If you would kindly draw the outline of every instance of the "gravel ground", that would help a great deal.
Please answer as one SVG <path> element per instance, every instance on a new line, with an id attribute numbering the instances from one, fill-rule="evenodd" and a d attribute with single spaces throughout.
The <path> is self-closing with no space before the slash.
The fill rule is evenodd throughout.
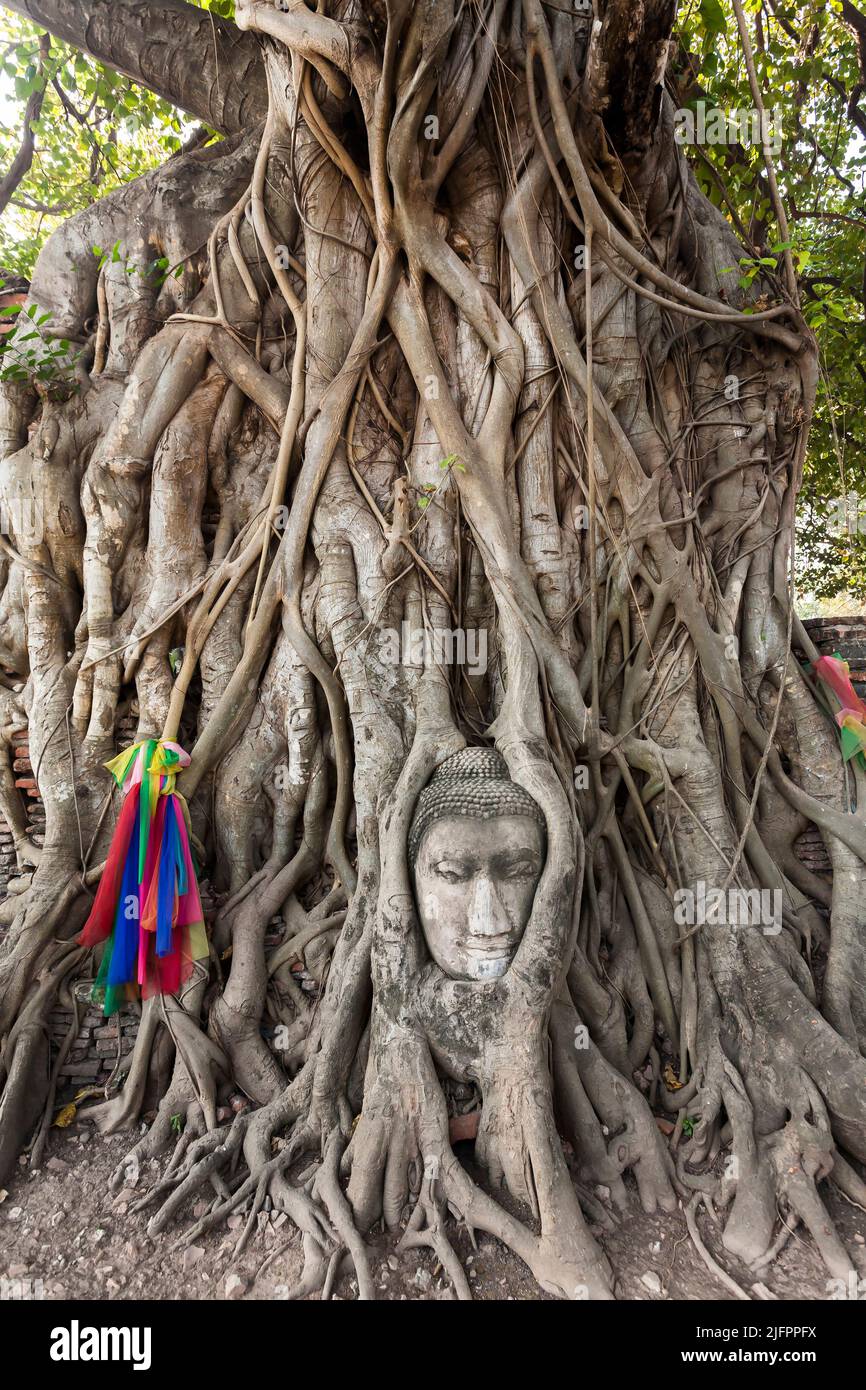
<path id="1" fill-rule="evenodd" d="M 130 1148 L 130 1135 L 99 1136 L 81 1119 L 66 1129 L 53 1129 L 39 1172 L 21 1166 L 0 1204 L 0 1277 L 49 1299 L 281 1299 L 300 1276 L 302 1261 L 301 1238 L 284 1216 L 262 1212 L 257 1230 L 241 1256 L 234 1251 L 246 1219 L 239 1214 L 189 1247 L 177 1244 L 184 1231 L 205 1209 L 205 1194 L 190 1203 L 177 1225 L 153 1240 L 146 1233 L 147 1213 L 129 1209 L 161 1171 L 157 1163 L 142 1171 L 138 1185 L 110 1198 L 109 1177 Z M 618 1297 L 637 1300 L 727 1300 L 734 1295 L 709 1272 L 689 1237 L 682 1213 L 647 1215 L 641 1212 L 634 1192 L 630 1216 L 600 1238 L 616 1274 Z M 496 1240 L 481 1234 L 474 1249 L 466 1228 L 452 1224 L 451 1235 L 478 1300 L 536 1300 L 544 1298 L 526 1267 Z M 394 1235 L 375 1235 L 368 1240 L 378 1297 L 384 1300 L 437 1300 L 455 1296 L 431 1252 L 396 1252 Z M 761 1281 L 778 1299 L 828 1299 L 833 1288 L 808 1236 L 799 1229 Z M 863 1281 L 862 1296 L 866 1299 L 866 1214 L 825 1184 L 824 1198 Z M 720 1231 L 704 1213 L 699 1221 L 704 1241 L 720 1264 L 747 1292 L 756 1281 L 755 1275 L 721 1249 Z M 336 1283 L 337 1298 L 357 1298 L 357 1287 L 348 1273 Z M 596 1191 L 604 1203 L 605 1188 Z"/>

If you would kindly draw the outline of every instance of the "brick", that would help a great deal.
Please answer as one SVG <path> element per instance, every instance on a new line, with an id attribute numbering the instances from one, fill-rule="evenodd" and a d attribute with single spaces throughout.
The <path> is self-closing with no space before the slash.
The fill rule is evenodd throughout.
<path id="1" fill-rule="evenodd" d="M 474 1140 L 477 1136 L 480 1117 L 480 1111 L 476 1111 L 463 1115 L 456 1115 L 449 1118 L 449 1137 L 452 1144 L 462 1140 Z"/>
<path id="2" fill-rule="evenodd" d="M 19 777 L 15 779 L 15 786 L 20 789 L 27 790 L 36 789 L 37 784 L 32 777 Z"/>

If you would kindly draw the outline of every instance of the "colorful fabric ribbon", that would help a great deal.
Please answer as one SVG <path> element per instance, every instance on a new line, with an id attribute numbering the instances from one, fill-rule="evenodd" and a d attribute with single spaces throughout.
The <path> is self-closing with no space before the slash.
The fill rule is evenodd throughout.
<path id="1" fill-rule="evenodd" d="M 175 789 L 176 772 L 189 765 L 189 755 L 175 742 L 150 739 L 131 746 L 105 765 L 125 795 L 96 898 L 78 941 L 88 949 L 106 941 L 92 997 L 104 1001 L 104 1015 L 112 1015 L 126 1000 L 175 993 L 192 972 L 195 961 L 208 956 L 208 946 L 190 841 L 189 815 L 185 800 Z"/>
<path id="2" fill-rule="evenodd" d="M 840 729 L 843 758 L 846 762 L 859 754 L 862 764 L 866 767 L 866 703 L 858 696 L 851 683 L 849 664 L 837 654 L 833 656 L 822 656 L 813 665 L 813 669 L 819 677 L 833 692 L 842 707 L 834 715 Z"/>

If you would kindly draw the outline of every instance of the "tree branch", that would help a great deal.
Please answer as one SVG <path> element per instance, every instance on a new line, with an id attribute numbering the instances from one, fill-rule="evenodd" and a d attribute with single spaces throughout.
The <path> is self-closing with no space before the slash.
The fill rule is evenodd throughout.
<path id="1" fill-rule="evenodd" d="M 0 214 L 4 210 L 21 182 L 30 169 L 35 149 L 35 137 L 32 127 L 39 118 L 43 104 L 45 88 L 44 84 L 28 96 L 22 127 L 22 138 L 20 146 L 7 173 L 0 181 Z M 46 34 L 42 34 L 39 41 L 39 76 L 43 73 L 44 60 L 48 55 L 50 48 L 50 37 Z"/>
<path id="2" fill-rule="evenodd" d="M 3 0 L 5 7 L 39 24 L 52 34 L 126 76 L 223 133 L 232 134 L 264 120 L 267 109 L 266 85 L 259 44 L 254 35 L 240 32 L 233 23 L 179 0 L 154 0 L 150 3 L 138 3 L 133 0 L 54 0 Z"/>

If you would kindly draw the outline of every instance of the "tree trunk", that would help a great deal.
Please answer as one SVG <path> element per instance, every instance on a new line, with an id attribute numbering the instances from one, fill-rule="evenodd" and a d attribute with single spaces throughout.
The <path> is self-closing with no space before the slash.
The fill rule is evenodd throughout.
<path id="1" fill-rule="evenodd" d="M 158 1232 L 212 1179 L 226 1199 L 189 1234 L 269 1195 L 304 1231 L 307 1265 L 298 1296 L 322 1288 L 335 1250 L 354 1262 L 361 1296 L 373 1296 L 362 1234 L 377 1220 L 434 1249 L 461 1297 L 470 1289 L 448 1240 L 448 1212 L 508 1243 L 546 1289 L 565 1297 L 612 1297 L 612 1274 L 586 1223 L 606 1221 L 592 1186 L 653 1211 L 700 1187 L 726 1209 L 725 1245 L 750 1262 L 768 1253 L 783 1219 L 805 1222 L 834 1276 L 851 1268 L 816 1190 L 828 1174 L 861 1203 L 866 1193 L 846 1155 L 866 1161 L 866 966 L 859 912 L 866 832 L 855 812 L 861 784 L 791 647 L 816 657 L 793 612 L 789 575 L 792 520 L 815 388 L 815 347 L 787 282 L 732 289 L 740 249 L 726 220 L 703 199 L 677 141 L 664 82 L 671 0 L 569 12 L 526 0 L 465 6 L 278 6 L 241 0 L 216 122 L 206 75 L 185 88 L 186 54 L 114 57 L 95 6 L 85 38 L 55 26 L 48 5 L 15 6 L 236 135 L 215 149 L 180 157 L 64 225 L 39 258 L 31 296 L 80 356 L 47 386 L 5 385 L 0 412 L 3 502 L 11 519 L 0 627 L 10 700 L 25 708 L 47 819 L 46 843 L 28 890 L 9 907 L 0 965 L 1 1153 L 10 1164 L 24 1141 L 44 1064 L 33 1032 L 59 990 L 96 969 L 76 940 L 112 824 L 105 762 L 131 713 L 142 737 L 178 738 L 193 756 L 181 778 L 214 900 L 211 965 L 162 1010 L 148 1002 L 123 1090 L 90 1113 L 105 1131 L 137 1124 L 156 1046 L 175 1047 L 174 1077 L 132 1161 L 179 1146 L 148 1199 Z M 798 864 L 792 845 L 810 821 L 821 829 L 835 868 L 832 892 Z M 255 1105 L 224 1126 L 216 1109 L 238 1087 Z M 476 1132 L 472 1178 L 451 1144 L 460 1129 Z M 112 6 L 142 23 L 189 6 Z M 96 267 L 88 248 L 118 242 L 123 262 Z M 156 252 L 183 273 L 159 283 L 147 269 Z M 221 1178 L 242 1149 L 245 1180 L 232 1191 Z M 660 1102 L 678 1121 L 668 1143 L 652 1114 Z M 313 1000 L 290 971 L 299 961 L 321 988 Z M 282 943 L 265 953 L 265 934 L 277 918 Z M 239 132 L 262 109 L 265 128 Z"/>
<path id="2" fill-rule="evenodd" d="M 265 118 L 267 103 L 260 49 L 254 37 L 218 15 L 177 0 L 74 0 L 9 0 L 3 7 L 21 14 L 60 39 L 128 77 L 225 134 L 234 134 Z"/>

